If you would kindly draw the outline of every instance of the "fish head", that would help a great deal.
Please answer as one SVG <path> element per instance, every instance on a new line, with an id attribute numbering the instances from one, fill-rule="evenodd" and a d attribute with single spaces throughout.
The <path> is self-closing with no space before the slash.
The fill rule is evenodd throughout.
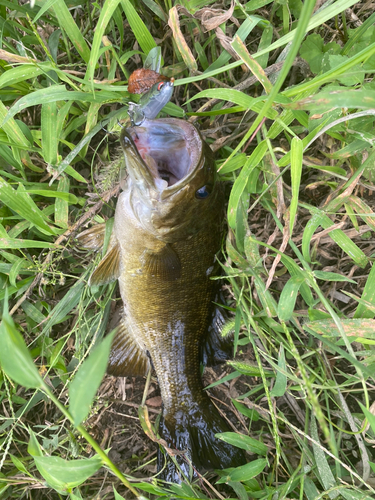
<path id="1" fill-rule="evenodd" d="M 207 216 L 216 210 L 217 216 L 221 217 L 220 208 L 222 201 L 222 190 L 220 184 L 216 182 L 216 171 L 211 148 L 203 141 L 199 132 L 193 125 L 183 120 L 168 118 L 169 119 L 145 120 L 140 127 L 131 127 L 122 131 L 120 139 L 130 180 L 128 187 L 132 189 L 133 211 L 138 217 L 140 223 L 165 242 L 173 242 L 194 234 L 207 224 Z"/>

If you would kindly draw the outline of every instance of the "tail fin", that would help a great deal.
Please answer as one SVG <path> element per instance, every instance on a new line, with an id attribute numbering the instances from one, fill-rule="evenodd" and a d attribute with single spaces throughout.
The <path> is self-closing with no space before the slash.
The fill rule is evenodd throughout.
<path id="1" fill-rule="evenodd" d="M 177 467 L 169 455 L 164 455 L 159 448 L 158 455 L 158 468 L 160 479 L 171 482 L 180 483 L 182 479 L 181 472 L 189 479 L 190 463 L 193 470 L 193 476 L 197 476 L 194 471 L 203 472 L 208 470 L 235 467 L 246 463 L 244 451 L 216 438 L 215 434 L 232 430 L 221 417 L 215 407 L 208 398 L 204 405 L 193 404 L 185 413 L 180 407 L 174 415 L 162 415 L 159 426 L 159 435 L 167 444 L 172 451 L 177 451 L 175 458 L 179 466 Z"/>

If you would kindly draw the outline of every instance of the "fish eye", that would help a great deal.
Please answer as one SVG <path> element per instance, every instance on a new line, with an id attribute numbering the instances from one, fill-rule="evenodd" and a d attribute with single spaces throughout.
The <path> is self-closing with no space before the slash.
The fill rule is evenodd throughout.
<path id="1" fill-rule="evenodd" d="M 165 82 L 160 82 L 157 88 L 158 91 L 160 91 L 164 85 Z"/>
<path id="2" fill-rule="evenodd" d="M 205 199 L 211 194 L 212 190 L 212 185 L 205 185 L 196 191 L 195 196 L 197 199 L 201 199 L 201 200 Z"/>

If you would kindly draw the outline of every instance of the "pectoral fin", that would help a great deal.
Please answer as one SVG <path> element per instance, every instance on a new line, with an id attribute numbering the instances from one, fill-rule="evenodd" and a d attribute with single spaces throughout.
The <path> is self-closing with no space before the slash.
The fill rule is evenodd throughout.
<path id="1" fill-rule="evenodd" d="M 120 264 L 121 260 L 120 255 L 120 247 L 118 243 L 115 243 L 113 247 L 109 250 L 91 276 L 89 282 L 89 286 L 96 285 L 101 285 L 106 284 L 119 278 L 120 274 Z"/>
<path id="2" fill-rule="evenodd" d="M 107 368 L 107 373 L 116 376 L 142 376 L 146 375 L 150 367 L 150 361 L 145 350 L 140 346 L 131 330 L 130 326 L 126 325 L 126 320 L 123 319 L 120 324 L 112 344 L 109 362 Z"/>
<path id="3" fill-rule="evenodd" d="M 77 235 L 76 239 L 77 239 L 79 244 L 84 247 L 88 249 L 99 250 L 103 247 L 105 235 L 106 227 L 106 222 L 101 224 L 97 224 L 86 230 Z"/>
<path id="4" fill-rule="evenodd" d="M 143 255 L 143 271 L 148 274 L 166 281 L 172 281 L 181 277 L 181 263 L 177 254 L 169 244 L 166 244 L 160 251 L 156 252 L 146 251 Z"/>

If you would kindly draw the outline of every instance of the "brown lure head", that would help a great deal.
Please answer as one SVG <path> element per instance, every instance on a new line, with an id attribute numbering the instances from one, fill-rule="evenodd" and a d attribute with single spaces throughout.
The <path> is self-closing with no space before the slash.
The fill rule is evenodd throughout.
<path id="1" fill-rule="evenodd" d="M 155 71 L 150 69 L 141 68 L 134 71 L 130 76 L 128 82 L 128 91 L 133 94 L 143 94 L 150 90 L 155 83 L 160 82 L 166 82 L 171 80 L 171 79 Z"/>

